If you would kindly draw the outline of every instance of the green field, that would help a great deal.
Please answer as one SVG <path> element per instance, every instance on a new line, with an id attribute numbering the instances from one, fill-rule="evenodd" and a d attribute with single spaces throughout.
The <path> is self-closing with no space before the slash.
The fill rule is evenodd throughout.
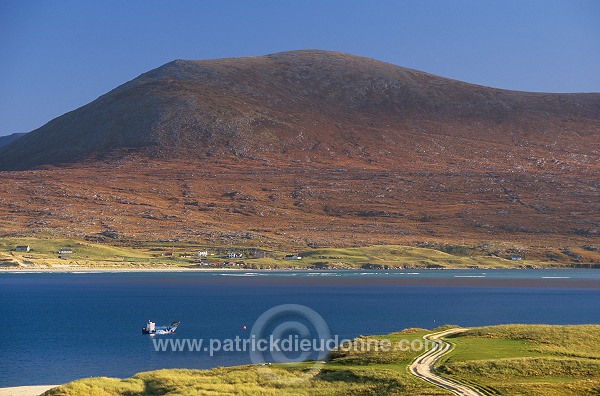
<path id="1" fill-rule="evenodd" d="M 455 348 L 440 362 L 439 372 L 451 378 L 470 384 L 476 384 L 491 395 L 600 395 L 600 325 L 576 326 L 524 325 L 508 325 L 472 329 L 465 333 L 448 338 L 455 344 Z"/>
<path id="2" fill-rule="evenodd" d="M 67 396 L 84 394 L 94 396 L 121 395 L 306 395 L 362 395 L 366 396 L 395 395 L 452 395 L 447 392 L 409 374 L 407 367 L 423 351 L 377 351 L 372 348 L 368 351 L 332 352 L 327 362 L 316 366 L 310 362 L 292 365 L 244 366 L 206 370 L 162 370 L 137 374 L 129 379 L 99 378 L 82 379 L 45 392 L 47 396 Z M 600 325 L 576 326 L 508 325 L 476 328 L 449 338 L 455 345 L 455 349 L 445 356 L 437 367 L 438 372 L 458 381 L 476 386 L 488 395 L 600 395 L 600 352 L 597 346 L 600 339 Z M 361 337 L 354 342 L 387 339 L 394 345 L 400 340 L 418 340 L 431 331 L 422 329 L 407 329 L 402 332 L 381 336 Z"/>
<path id="3" fill-rule="evenodd" d="M 489 254 L 479 249 L 448 245 L 432 248 L 389 245 L 351 248 L 320 248 L 291 251 L 266 250 L 244 246 L 208 246 L 195 243 L 173 242 L 124 242 L 102 243 L 71 239 L 12 238 L 0 238 L 0 263 L 2 267 L 98 267 L 154 268 L 169 267 L 193 267 L 216 268 L 227 267 L 253 269 L 272 269 L 283 268 L 338 269 L 357 268 L 380 269 L 415 268 L 503 268 L 526 267 L 532 268 L 565 266 L 564 264 L 534 260 L 524 260 L 514 261 Z M 197 254 L 200 250 L 207 250 L 210 254 L 204 266 L 199 265 Z M 67 247 L 73 249 L 73 254 L 59 257 L 58 250 Z M 19 245 L 28 245 L 33 249 L 29 252 L 16 252 L 15 247 Z M 303 258 L 299 260 L 283 260 L 286 254 L 297 254 Z M 242 258 L 228 259 L 228 252 L 242 253 Z"/>

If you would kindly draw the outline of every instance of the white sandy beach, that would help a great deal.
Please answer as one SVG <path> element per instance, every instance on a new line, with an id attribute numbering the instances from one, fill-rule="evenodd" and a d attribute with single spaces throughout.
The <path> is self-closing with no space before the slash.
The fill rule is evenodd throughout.
<path id="1" fill-rule="evenodd" d="M 59 386 L 60 385 L 36 385 L 34 386 L 24 386 L 12 387 L 0 388 L 0 396 L 37 396 L 52 388 Z"/>

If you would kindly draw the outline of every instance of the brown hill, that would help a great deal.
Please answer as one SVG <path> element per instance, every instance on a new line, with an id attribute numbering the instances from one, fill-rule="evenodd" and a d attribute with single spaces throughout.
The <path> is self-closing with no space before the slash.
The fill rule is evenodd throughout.
<path id="1" fill-rule="evenodd" d="M 463 244 L 490 241 L 495 245 L 514 248 L 539 247 L 550 259 L 586 262 L 599 260 L 600 198 L 600 94 L 549 94 L 506 91 L 463 83 L 351 55 L 320 51 L 299 51 L 262 57 L 205 61 L 175 61 L 136 78 L 83 107 L 54 120 L 0 150 L 0 165 L 5 169 L 20 169 L 48 165 L 45 169 L 0 172 L 0 235 L 56 235 L 127 240 L 193 240 L 221 244 L 240 243 L 262 246 L 273 244 L 301 246 L 439 242 Z"/>
<path id="2" fill-rule="evenodd" d="M 281 153 L 300 159 L 336 154 L 365 158 L 387 156 L 414 151 L 416 137 L 425 134 L 449 139 L 473 139 L 497 144 L 559 146 L 577 152 L 588 143 L 596 141 L 600 125 L 600 94 L 546 94 L 505 91 L 455 81 L 369 59 L 341 53 L 322 51 L 295 51 L 259 57 L 194 61 L 177 60 L 144 74 L 106 94 L 89 104 L 55 119 L 11 145 L 0 150 L 0 169 L 24 169 L 44 165 L 76 161 L 115 153 L 115 149 L 151 148 L 150 153 L 165 155 L 181 154 L 183 148 L 191 156 L 232 153 L 238 155 L 256 157 L 266 152 Z"/>

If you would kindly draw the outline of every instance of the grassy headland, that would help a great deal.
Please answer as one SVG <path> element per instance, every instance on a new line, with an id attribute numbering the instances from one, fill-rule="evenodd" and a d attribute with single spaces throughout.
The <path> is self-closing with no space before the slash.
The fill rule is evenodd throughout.
<path id="1" fill-rule="evenodd" d="M 420 395 L 447 395 L 444 391 L 415 377 L 408 372 L 407 367 L 420 352 L 404 351 L 396 351 L 387 353 L 374 351 L 359 351 L 347 353 L 332 353 L 328 362 L 315 370 L 310 362 L 301 364 L 258 366 L 243 366 L 205 370 L 162 370 L 140 373 L 128 379 L 96 378 L 78 380 L 45 393 L 45 396 L 67 396 L 85 394 L 92 396 L 100 396 L 120 394 L 135 395 L 264 395 L 268 396 L 299 395 Z M 421 329 L 415 329 L 383 336 L 368 337 L 394 341 L 402 339 L 419 340 L 429 331 Z"/>
<path id="2" fill-rule="evenodd" d="M 98 396 L 121 394 L 134 395 L 365 395 L 448 395 L 451 394 L 411 375 L 406 367 L 423 351 L 371 350 L 353 350 L 349 352 L 331 352 L 328 361 L 316 369 L 310 363 L 268 366 L 268 372 L 261 366 L 244 366 L 206 370 L 162 370 L 140 373 L 128 379 L 96 378 L 78 380 L 46 392 L 44 396 L 67 396 L 83 394 Z M 571 326 L 523 325 L 505 325 L 476 328 L 449 338 L 456 346 L 437 366 L 438 372 L 455 380 L 476 386 L 487 395 L 598 395 L 600 391 L 600 354 L 596 351 L 600 339 L 600 325 Z M 401 340 L 419 340 L 430 331 L 422 329 L 408 329 L 401 332 L 380 336 L 361 337 L 362 341 L 388 339 L 393 345 Z"/>

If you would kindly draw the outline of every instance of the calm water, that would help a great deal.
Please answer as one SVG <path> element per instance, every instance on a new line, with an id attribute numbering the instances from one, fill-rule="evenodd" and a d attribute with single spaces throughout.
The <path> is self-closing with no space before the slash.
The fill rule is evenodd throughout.
<path id="1" fill-rule="evenodd" d="M 508 270 L 486 271 L 471 270 L 466 271 L 335 271 L 313 272 L 303 271 L 168 273 L 0 273 L 0 315 L 3 327 L 0 349 L 3 364 L 0 373 L 0 387 L 30 384 L 61 383 L 82 377 L 97 376 L 125 377 L 141 371 L 176 367 L 201 368 L 248 363 L 250 358 L 244 353 L 224 353 L 211 357 L 199 352 L 155 352 L 150 337 L 139 332 L 149 318 L 163 325 L 179 319 L 181 326 L 174 338 L 228 338 L 249 336 L 242 326 L 250 327 L 263 312 L 276 305 L 287 303 L 302 304 L 315 310 L 325 319 L 333 334 L 347 339 L 362 334 L 380 334 L 412 327 L 432 328 L 447 323 L 467 326 L 509 323 L 540 323 L 563 324 L 600 323 L 600 270 Z"/>

